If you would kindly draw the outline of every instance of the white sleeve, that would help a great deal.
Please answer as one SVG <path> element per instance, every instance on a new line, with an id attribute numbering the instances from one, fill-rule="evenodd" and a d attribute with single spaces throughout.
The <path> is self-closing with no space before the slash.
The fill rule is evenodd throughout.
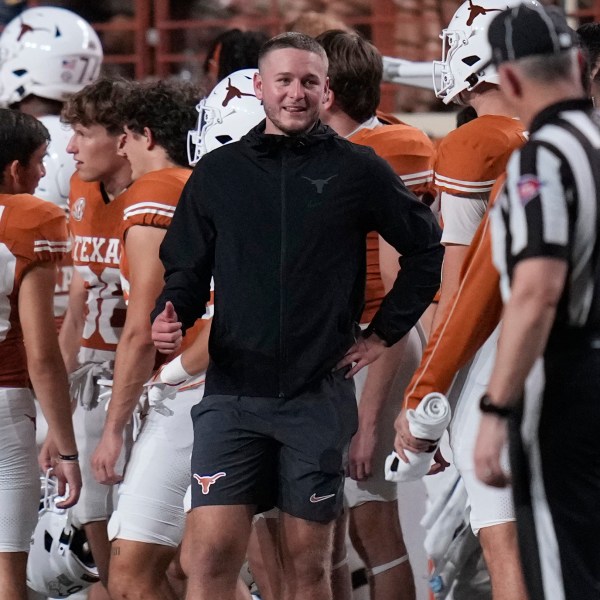
<path id="1" fill-rule="evenodd" d="M 446 192 L 442 192 L 441 197 L 441 213 L 443 221 L 443 232 L 441 240 L 442 244 L 451 244 L 470 245 L 476 231 L 483 218 L 487 208 L 488 198 L 487 194 L 463 196 L 458 196 L 452 195 Z"/>

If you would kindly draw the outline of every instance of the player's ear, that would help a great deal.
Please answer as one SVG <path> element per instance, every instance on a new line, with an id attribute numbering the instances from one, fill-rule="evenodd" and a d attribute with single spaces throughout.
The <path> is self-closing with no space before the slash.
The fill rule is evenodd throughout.
<path id="1" fill-rule="evenodd" d="M 18 160 L 14 160 L 6 166 L 3 175 L 3 187 L 7 188 L 12 189 L 16 188 L 21 180 L 22 166 Z"/>
<path id="2" fill-rule="evenodd" d="M 155 146 L 156 142 L 153 133 L 150 128 L 146 127 L 144 127 L 143 131 L 143 135 L 146 141 L 146 148 L 150 150 L 151 149 Z"/>
<path id="3" fill-rule="evenodd" d="M 125 156 L 125 153 L 124 148 L 126 139 L 128 134 L 124 132 L 118 135 L 117 146 L 117 153 L 122 156 Z"/>

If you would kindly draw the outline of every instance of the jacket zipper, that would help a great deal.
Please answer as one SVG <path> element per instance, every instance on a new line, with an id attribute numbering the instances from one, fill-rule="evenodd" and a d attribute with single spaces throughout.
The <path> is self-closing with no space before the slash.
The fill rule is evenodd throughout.
<path id="1" fill-rule="evenodd" d="M 285 346 L 284 339 L 284 320 L 285 300 L 284 295 L 285 281 L 286 235 L 286 206 L 285 183 L 285 155 L 282 151 L 281 160 L 281 224 L 280 269 L 280 350 L 279 377 L 279 398 L 285 398 L 284 369 Z"/>

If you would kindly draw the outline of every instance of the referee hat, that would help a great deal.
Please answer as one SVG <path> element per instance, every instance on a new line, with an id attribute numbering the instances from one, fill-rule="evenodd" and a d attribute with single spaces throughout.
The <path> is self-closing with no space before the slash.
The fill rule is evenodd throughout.
<path id="1" fill-rule="evenodd" d="M 536 55 L 551 55 L 560 53 L 578 45 L 576 34 L 569 26 L 563 14 L 553 6 L 548 9 L 540 5 L 536 6 L 522 4 L 505 10 L 498 14 L 489 26 L 488 38 L 492 51 L 491 63 L 497 66 L 504 62 L 513 61 Z"/>

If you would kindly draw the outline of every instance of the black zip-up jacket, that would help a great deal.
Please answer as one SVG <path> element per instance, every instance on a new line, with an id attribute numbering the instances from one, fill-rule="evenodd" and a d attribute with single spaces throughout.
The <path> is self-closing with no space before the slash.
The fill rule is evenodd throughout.
<path id="1" fill-rule="evenodd" d="M 370 149 L 347 141 L 319 123 L 311 132 L 295 136 L 266 135 L 264 121 L 239 140 L 208 154 L 200 161 L 185 187 L 159 254 L 165 267 L 165 285 L 152 314 L 153 320 L 170 299 L 185 330 L 205 312 L 213 276 L 215 309 L 209 343 L 210 361 L 206 379 L 206 395 L 219 394 L 291 398 L 316 383 L 336 365 L 354 341 L 364 302 L 367 231 L 376 230 L 401 253 L 401 270 L 393 288 L 372 321 L 371 328 L 390 345 L 396 342 L 413 327 L 439 287 L 443 250 L 439 242 L 441 232 L 429 208 L 415 199 L 387 164 Z"/>

